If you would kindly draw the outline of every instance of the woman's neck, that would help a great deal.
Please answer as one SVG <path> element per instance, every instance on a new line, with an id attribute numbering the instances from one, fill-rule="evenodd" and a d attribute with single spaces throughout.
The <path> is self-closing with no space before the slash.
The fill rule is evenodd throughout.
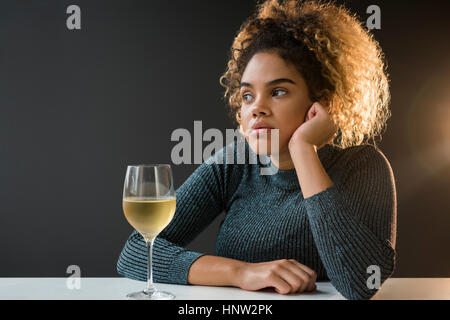
<path id="1" fill-rule="evenodd" d="M 295 167 L 290 154 L 289 150 L 285 150 L 287 151 L 280 152 L 277 156 L 271 155 L 270 158 L 272 163 L 280 170 L 290 170 L 295 169 Z"/>

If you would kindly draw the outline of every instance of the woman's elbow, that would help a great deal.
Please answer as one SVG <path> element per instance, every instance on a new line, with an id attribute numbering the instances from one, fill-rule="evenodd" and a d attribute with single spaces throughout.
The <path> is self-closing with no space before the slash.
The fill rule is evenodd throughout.
<path id="1" fill-rule="evenodd" d="M 382 286 L 385 282 L 385 281 L 391 277 L 394 271 L 394 264 L 393 264 L 382 269 L 377 266 L 371 266 L 367 268 L 367 273 L 360 276 L 358 280 L 346 280 L 348 281 L 347 285 L 340 286 L 341 290 L 337 290 L 347 299 L 352 300 L 368 300 L 372 299 Z"/>

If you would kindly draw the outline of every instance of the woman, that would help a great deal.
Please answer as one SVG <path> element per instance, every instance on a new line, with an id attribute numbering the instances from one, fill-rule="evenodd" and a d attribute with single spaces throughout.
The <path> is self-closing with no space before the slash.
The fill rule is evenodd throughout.
<path id="1" fill-rule="evenodd" d="M 279 149 L 266 151 L 278 171 L 272 175 L 260 175 L 261 164 L 202 163 L 177 191 L 177 207 L 174 219 L 154 242 L 154 278 L 156 282 L 221 286 L 234 286 L 247 290 L 257 290 L 271 286 L 280 294 L 314 291 L 316 280 L 329 280 L 342 295 L 349 299 L 370 299 L 377 291 L 378 287 L 371 277 L 372 270 L 379 271 L 378 285 L 392 275 L 395 265 L 396 213 L 396 192 L 393 174 L 388 161 L 377 147 L 366 142 L 380 135 L 389 116 L 389 90 L 381 49 L 369 33 L 346 9 L 328 3 L 269 0 L 259 6 L 257 12 L 243 24 L 232 46 L 228 69 L 221 79 L 232 110 L 246 141 L 246 148 L 255 153 L 265 153 L 257 148 L 260 141 L 271 138 L 270 130 L 264 139 L 264 128 L 279 129 Z M 134 230 L 121 254 L 117 267 L 119 273 L 133 279 L 146 280 L 146 249 L 142 237 Z M 183 248 L 224 210 L 226 215 L 217 238 L 215 256 L 194 252 Z"/>

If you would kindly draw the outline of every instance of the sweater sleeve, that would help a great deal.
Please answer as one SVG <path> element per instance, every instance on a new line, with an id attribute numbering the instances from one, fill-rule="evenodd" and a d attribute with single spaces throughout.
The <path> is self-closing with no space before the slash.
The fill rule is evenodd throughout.
<path id="1" fill-rule="evenodd" d="M 183 248 L 188 244 L 203 230 L 224 210 L 224 206 L 229 193 L 229 183 L 227 188 L 226 181 L 230 179 L 231 171 L 235 166 L 217 163 L 211 160 L 214 156 L 198 167 L 188 179 L 176 191 L 177 202 L 174 217 L 168 226 L 155 239 L 153 249 L 153 278 L 156 283 L 188 284 L 188 274 L 190 267 L 194 261 L 205 254 Z M 126 277 L 137 280 L 147 281 L 147 251 L 145 242 L 140 234 L 135 229 L 128 239 L 120 255 L 117 265 L 117 272 Z M 219 152 L 225 152 L 226 147 Z"/>
<path id="2" fill-rule="evenodd" d="M 396 193 L 394 177 L 389 163 L 383 154 L 372 146 L 368 145 L 357 150 L 349 162 L 349 168 L 340 181 L 334 181 L 334 185 L 319 193 L 305 199 L 306 208 L 313 236 L 322 261 L 332 284 L 346 299 L 370 299 L 378 290 L 376 285 L 374 289 L 372 280 L 373 270 L 380 270 L 380 285 L 393 274 L 395 266 L 396 214 Z"/>

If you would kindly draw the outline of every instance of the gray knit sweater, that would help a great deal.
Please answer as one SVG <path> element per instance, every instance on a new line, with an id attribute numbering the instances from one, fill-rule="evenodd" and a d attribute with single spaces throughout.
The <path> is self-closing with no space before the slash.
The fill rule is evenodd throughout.
<path id="1" fill-rule="evenodd" d="M 226 215 L 217 237 L 215 255 L 250 262 L 261 262 L 282 259 L 294 259 L 316 271 L 319 280 L 329 280 L 346 299 L 369 299 L 378 291 L 367 283 L 374 283 L 370 266 L 379 266 L 381 284 L 392 275 L 395 267 L 396 213 L 396 191 L 393 173 L 388 161 L 380 151 L 371 145 L 366 145 L 341 149 L 327 145 L 318 151 L 320 161 L 335 185 L 304 200 L 295 170 L 281 170 L 273 175 L 261 175 L 262 162 L 258 160 L 257 164 L 249 164 L 248 155 L 253 152 L 245 141 L 246 164 L 230 164 L 225 155 L 223 164 L 206 162 L 199 166 L 176 192 L 177 201 L 175 215 L 168 227 L 161 232 L 154 242 L 153 257 L 153 276 L 156 283 L 188 284 L 187 279 L 190 265 L 204 254 L 184 248 L 224 210 Z M 137 232 L 133 231 L 122 250 L 117 265 L 118 273 L 129 278 L 144 281 L 147 275 L 147 257 L 145 243 Z M 236 142 L 221 149 L 224 155 L 234 153 L 234 163 L 238 163 Z"/>

